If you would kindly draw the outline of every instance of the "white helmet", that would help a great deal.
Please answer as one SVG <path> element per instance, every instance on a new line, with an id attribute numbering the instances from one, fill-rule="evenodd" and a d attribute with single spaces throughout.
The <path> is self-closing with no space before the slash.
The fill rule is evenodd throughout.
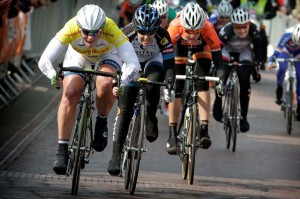
<path id="1" fill-rule="evenodd" d="M 79 10 L 77 14 L 76 19 L 78 26 L 83 29 L 90 30 L 94 30 L 101 29 L 104 25 L 106 21 L 106 16 L 104 12 L 99 6 L 90 4 L 91 5 L 86 5 Z"/>
<path id="2" fill-rule="evenodd" d="M 298 25 L 295 25 L 292 35 L 292 40 L 296 45 L 300 45 L 300 24 L 296 24 Z"/>
<path id="3" fill-rule="evenodd" d="M 240 25 L 250 22 L 251 18 L 249 13 L 247 9 L 241 7 L 237 7 L 239 8 L 236 8 L 233 12 L 231 16 L 231 22 L 235 24 L 240 24 Z"/>
<path id="4" fill-rule="evenodd" d="M 229 1 L 225 0 L 222 0 L 219 4 L 217 9 L 219 14 L 219 16 L 230 17 L 233 11 L 233 8 Z"/>
<path id="5" fill-rule="evenodd" d="M 153 4 L 152 4 L 158 11 L 160 15 L 161 16 L 167 14 L 169 11 L 169 7 L 168 3 L 164 0 L 155 0 Z"/>
<path id="6" fill-rule="evenodd" d="M 195 30 L 199 29 L 204 25 L 207 18 L 207 16 L 203 9 L 198 4 L 194 2 L 189 2 L 191 3 L 187 3 L 181 12 L 180 19 L 181 24 L 185 27 L 184 28 L 191 30 Z"/>
<path id="7" fill-rule="evenodd" d="M 129 0 L 130 5 L 135 6 L 142 4 L 143 0 Z"/>

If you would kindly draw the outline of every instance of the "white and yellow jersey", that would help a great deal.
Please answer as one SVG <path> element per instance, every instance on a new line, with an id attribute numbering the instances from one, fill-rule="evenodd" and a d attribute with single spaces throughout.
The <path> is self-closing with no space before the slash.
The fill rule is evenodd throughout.
<path id="1" fill-rule="evenodd" d="M 76 21 L 76 16 L 68 21 L 65 25 L 56 35 L 56 37 L 62 44 L 66 45 L 70 44 L 73 49 L 89 60 L 95 62 L 103 55 L 107 53 L 113 49 L 113 48 L 118 47 L 125 43 L 128 39 L 123 33 L 117 26 L 112 19 L 106 17 L 106 22 L 102 30 L 99 35 L 99 39 L 97 45 L 93 48 L 86 47 L 81 37 L 80 29 Z"/>
<path id="2" fill-rule="evenodd" d="M 106 17 L 106 22 L 102 30 L 99 35 L 98 43 L 93 47 L 87 47 L 82 39 L 80 29 L 76 22 L 76 16 L 68 21 L 49 43 L 40 58 L 38 65 L 41 71 L 50 79 L 56 75 L 56 71 L 53 66 L 59 64 L 62 56 L 65 55 L 63 65 L 67 65 L 79 67 L 86 66 L 86 61 L 90 63 L 100 63 L 101 60 L 106 59 L 110 59 L 112 63 L 117 63 L 118 67 L 122 67 L 123 72 L 121 80 L 125 83 L 129 81 L 140 70 L 140 64 L 134 49 L 128 39 L 111 18 Z M 126 64 L 125 69 L 122 65 L 122 62 Z M 64 51 L 68 49 L 66 53 Z"/>

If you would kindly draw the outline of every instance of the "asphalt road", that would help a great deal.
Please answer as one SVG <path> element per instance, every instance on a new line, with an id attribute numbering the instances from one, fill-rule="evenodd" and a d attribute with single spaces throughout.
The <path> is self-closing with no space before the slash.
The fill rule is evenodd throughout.
<path id="1" fill-rule="evenodd" d="M 222 128 L 222 124 L 214 121 L 212 117 L 210 118 L 209 131 L 213 143 L 209 150 L 197 150 L 194 186 L 181 179 L 181 164 L 177 155 L 173 156 L 167 154 L 165 147 L 168 134 L 167 118 L 158 113 L 160 134 L 158 140 L 153 143 L 147 143 L 148 152 L 143 153 L 137 187 L 135 195 L 131 197 L 123 187 L 123 179 L 118 177 L 112 177 L 106 172 L 112 149 L 112 128 L 115 111 L 115 107 L 109 118 L 109 143 L 106 149 L 100 153 L 94 153 L 91 158 L 90 163 L 82 173 L 79 190 L 79 195 L 75 197 L 70 197 L 71 178 L 54 174 L 51 167 L 55 157 L 57 146 L 57 134 L 56 119 L 57 105 L 60 99 L 60 91 L 49 87 L 49 80 L 43 77 L 38 79 L 36 83 L 10 106 L 0 111 L 1 132 L 0 167 L 0 198 L 153 198 L 178 198 L 182 197 L 189 198 L 300 198 L 300 122 L 295 122 L 292 134 L 287 135 L 283 114 L 274 102 L 275 78 L 275 72 L 262 71 L 262 82 L 252 85 L 252 92 L 249 113 L 250 131 L 245 134 L 239 134 L 237 138 L 237 148 L 235 153 L 225 148 L 225 135 Z M 214 97 L 213 90 L 211 97 L 213 102 Z"/>

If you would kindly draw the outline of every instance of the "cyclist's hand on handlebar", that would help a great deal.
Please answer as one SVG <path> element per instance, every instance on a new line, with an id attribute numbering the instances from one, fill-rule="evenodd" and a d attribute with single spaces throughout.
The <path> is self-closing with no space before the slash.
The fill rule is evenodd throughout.
<path id="1" fill-rule="evenodd" d="M 224 86 L 223 81 L 221 78 L 220 80 L 217 84 L 215 88 L 218 96 L 220 97 L 224 96 Z"/>
<path id="2" fill-rule="evenodd" d="M 113 80 L 113 87 L 112 91 L 114 96 L 117 97 L 121 95 L 123 95 L 124 91 L 124 84 L 120 84 L 119 88 L 116 81 L 117 80 Z"/>
<path id="3" fill-rule="evenodd" d="M 164 89 L 163 93 L 164 91 L 164 98 L 166 102 L 170 103 L 174 101 L 175 99 L 175 91 L 173 90 L 172 89 L 170 94 L 168 90 L 169 89 Z"/>
<path id="4" fill-rule="evenodd" d="M 58 77 L 56 73 L 51 79 L 51 84 L 53 87 L 60 88 L 62 86 L 63 78 L 64 77 Z"/>

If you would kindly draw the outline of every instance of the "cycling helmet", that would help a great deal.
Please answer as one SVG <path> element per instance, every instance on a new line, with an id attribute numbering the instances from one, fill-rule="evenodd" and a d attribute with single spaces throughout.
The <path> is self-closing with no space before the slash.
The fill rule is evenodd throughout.
<path id="1" fill-rule="evenodd" d="M 130 5 L 133 6 L 137 6 L 143 3 L 143 0 L 129 0 Z"/>
<path id="2" fill-rule="evenodd" d="M 86 5 L 79 10 L 77 14 L 76 19 L 78 26 L 83 29 L 90 30 L 94 30 L 101 29 L 104 25 L 106 21 L 106 16 L 104 12 L 99 6 L 90 4 L 88 5 Z"/>
<path id="3" fill-rule="evenodd" d="M 167 14 L 169 11 L 169 7 L 168 3 L 164 0 L 155 0 L 153 4 L 152 4 L 158 11 L 160 15 L 161 16 Z"/>
<path id="4" fill-rule="evenodd" d="M 181 24 L 185 27 L 184 28 L 191 30 L 195 30 L 199 29 L 204 25 L 207 18 L 207 16 L 204 11 L 198 4 L 194 2 L 189 2 L 191 3 L 187 3 L 181 12 L 180 19 Z"/>
<path id="5" fill-rule="evenodd" d="M 233 12 L 231 16 L 231 21 L 232 23 L 240 25 L 250 22 L 251 18 L 249 13 L 247 9 L 240 7 L 238 8 L 236 8 Z"/>
<path id="6" fill-rule="evenodd" d="M 155 30 L 159 27 L 161 22 L 159 14 L 156 8 L 155 8 L 151 5 L 142 5 L 144 6 L 140 6 L 135 12 L 134 18 L 133 21 L 135 25 L 138 30 L 147 31 L 151 31 Z"/>
<path id="7" fill-rule="evenodd" d="M 233 8 L 229 1 L 225 0 L 222 0 L 219 4 L 217 9 L 219 14 L 219 16 L 230 17 L 233 11 Z"/>
<path id="8" fill-rule="evenodd" d="M 300 24 L 296 24 L 298 25 L 295 25 L 292 35 L 292 40 L 296 45 L 300 45 Z"/>

